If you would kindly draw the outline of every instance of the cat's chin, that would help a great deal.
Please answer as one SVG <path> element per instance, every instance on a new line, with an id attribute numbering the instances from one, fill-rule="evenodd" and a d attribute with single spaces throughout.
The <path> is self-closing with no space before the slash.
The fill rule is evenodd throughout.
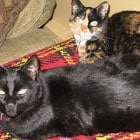
<path id="1" fill-rule="evenodd" d="M 10 118 L 15 118 L 17 115 L 17 113 L 15 112 L 10 111 L 12 112 L 6 112 L 7 116 Z"/>

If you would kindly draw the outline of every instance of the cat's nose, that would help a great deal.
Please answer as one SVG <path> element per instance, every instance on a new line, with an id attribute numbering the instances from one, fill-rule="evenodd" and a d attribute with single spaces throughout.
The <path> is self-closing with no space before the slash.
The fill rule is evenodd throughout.
<path id="1" fill-rule="evenodd" d="M 11 103 L 11 102 L 7 104 L 7 108 L 12 109 L 13 109 L 15 105 L 13 104 L 15 103 Z"/>
<path id="2" fill-rule="evenodd" d="M 85 25 L 81 25 L 81 28 L 82 32 L 87 32 L 87 26 Z"/>

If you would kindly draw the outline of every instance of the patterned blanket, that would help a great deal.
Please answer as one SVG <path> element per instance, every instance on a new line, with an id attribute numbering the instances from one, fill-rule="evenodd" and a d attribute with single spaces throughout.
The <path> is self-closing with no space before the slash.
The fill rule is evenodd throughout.
<path id="1" fill-rule="evenodd" d="M 15 60 L 10 61 L 2 65 L 7 66 L 19 66 L 24 64 L 31 55 L 36 54 L 39 58 L 41 62 L 41 70 L 50 69 L 54 68 L 59 67 L 70 65 L 74 65 L 78 63 L 79 62 L 79 58 L 77 52 L 75 43 L 73 39 L 70 39 L 60 43 L 53 46 L 47 47 L 36 52 L 31 53 Z M 93 136 L 87 136 L 81 135 L 73 137 L 57 137 L 45 140 L 140 140 L 140 132 L 132 132 L 134 133 L 127 132 L 125 133 L 121 132 L 119 133 L 101 134 L 91 135 Z M 21 140 L 18 138 L 14 138 L 8 133 L 3 133 L 2 130 L 0 132 L 0 140 Z M 0 126 L 0 130 L 1 128 L 2 129 L 1 125 Z M 2 124 L 2 119 L 1 122 Z"/>
<path id="2" fill-rule="evenodd" d="M 10 61 L 2 65 L 7 66 L 20 66 L 24 64 L 30 56 L 34 55 L 35 54 L 37 55 L 41 62 L 41 70 L 51 69 L 53 68 L 65 66 L 72 65 L 76 65 L 74 64 L 78 63 L 79 59 L 76 48 L 75 42 L 73 38 L 70 39 L 65 41 L 43 49 L 36 51 L 38 52 L 33 52 L 22 57 L 15 60 Z"/>

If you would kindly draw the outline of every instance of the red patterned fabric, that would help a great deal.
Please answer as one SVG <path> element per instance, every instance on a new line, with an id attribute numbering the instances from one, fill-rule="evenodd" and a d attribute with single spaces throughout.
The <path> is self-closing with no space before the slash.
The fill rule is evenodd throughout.
<path id="1" fill-rule="evenodd" d="M 131 133 L 127 132 L 128 133 L 124 133 L 120 132 L 122 133 L 117 133 L 103 134 L 98 134 L 91 136 L 86 136 L 82 135 L 73 137 L 72 138 L 60 137 L 48 139 L 45 140 L 140 140 L 140 132 L 135 132 Z"/>
<path id="2" fill-rule="evenodd" d="M 104 134 L 96 134 L 91 136 L 87 136 L 81 135 L 73 137 L 57 137 L 46 139 L 43 140 L 140 140 L 140 132 L 124 132 L 126 133 L 120 132 L 120 133 L 116 133 Z M 0 132 L 0 140 L 22 140 L 18 138 L 14 138 L 8 133 L 6 134 L 2 132 Z"/>
<path id="3" fill-rule="evenodd" d="M 58 67 L 70 65 L 74 65 L 78 63 L 79 62 L 79 58 L 77 53 L 75 43 L 73 39 L 69 39 L 61 43 L 54 45 L 38 51 L 36 52 L 31 53 L 27 55 L 12 61 L 10 61 L 7 63 L 2 65 L 9 66 L 19 66 L 24 64 L 31 55 L 36 54 L 39 58 L 41 61 L 41 70 L 50 69 Z M 96 134 L 91 136 L 87 136 L 81 135 L 73 137 L 57 137 L 49 139 L 43 139 L 46 140 L 140 140 L 140 132 L 132 132 L 134 133 L 127 132 L 125 133 L 121 132 L 119 133 L 101 134 Z M 18 138 L 14 138 L 8 133 L 6 133 L 6 134 L 1 131 L 0 132 L 0 140 L 21 140 Z"/>
<path id="4" fill-rule="evenodd" d="M 36 52 L 33 52 L 29 54 L 15 60 L 10 61 L 7 63 L 2 65 L 7 66 L 20 66 L 24 64 L 30 56 L 36 54 L 39 58 L 41 62 L 41 70 L 50 69 L 54 68 L 59 67 L 70 65 L 74 65 L 74 64 L 78 63 L 79 59 L 76 48 L 76 46 L 73 39 L 70 39 L 63 42 L 57 44 L 53 46 L 47 47 Z"/>

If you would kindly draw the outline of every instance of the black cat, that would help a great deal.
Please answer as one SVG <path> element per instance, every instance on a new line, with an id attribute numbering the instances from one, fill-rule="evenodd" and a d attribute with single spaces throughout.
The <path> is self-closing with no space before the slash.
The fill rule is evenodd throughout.
<path id="1" fill-rule="evenodd" d="M 24 66 L 16 68 L 12 67 L 0 67 L 0 109 L 3 114 L 3 121 L 7 131 L 21 138 L 40 139 L 44 137 L 63 136 L 73 136 L 81 134 L 88 135 L 100 132 L 108 133 L 108 132 L 131 131 L 140 131 L 140 56 L 130 55 L 123 55 L 125 56 L 112 57 L 105 60 L 98 60 L 93 64 L 79 64 L 74 66 L 54 69 L 45 71 L 39 71 L 39 62 L 36 56 L 31 57 Z"/>

